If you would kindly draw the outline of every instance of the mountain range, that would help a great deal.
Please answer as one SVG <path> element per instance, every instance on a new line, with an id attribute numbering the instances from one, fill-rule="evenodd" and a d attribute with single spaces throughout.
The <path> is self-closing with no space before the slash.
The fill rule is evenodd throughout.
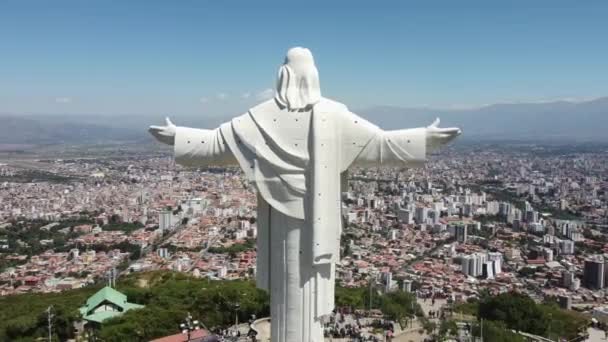
<path id="1" fill-rule="evenodd" d="M 551 141 L 585 141 L 608 142 L 608 96 L 596 99 L 583 102 L 560 101 L 539 103 L 496 104 L 472 109 L 457 109 L 405 108 L 390 106 L 377 106 L 359 110 L 352 109 L 358 114 L 385 129 L 395 129 L 425 126 L 429 124 L 437 117 L 442 119 L 441 127 L 457 126 L 464 130 L 463 139 L 494 140 Z M 116 141 L 134 142 L 151 140 L 146 130 L 150 124 L 162 124 L 163 116 L 151 115 L 22 115 L 0 114 L 0 144 L 91 144 Z M 227 116 L 191 116 L 172 116 L 177 125 L 212 128 L 231 118 Z"/>

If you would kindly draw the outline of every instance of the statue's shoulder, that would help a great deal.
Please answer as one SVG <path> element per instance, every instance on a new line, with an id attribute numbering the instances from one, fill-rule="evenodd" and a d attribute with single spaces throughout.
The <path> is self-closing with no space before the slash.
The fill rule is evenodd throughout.
<path id="1" fill-rule="evenodd" d="M 331 113 L 337 120 L 341 120 L 340 124 L 343 130 L 351 132 L 368 131 L 375 131 L 378 127 L 360 116 L 350 111 L 346 105 L 340 102 L 326 98 L 322 98 L 322 100 L 316 105 L 320 105 L 321 111 Z"/>
<path id="2" fill-rule="evenodd" d="M 256 105 L 248 110 L 250 112 L 254 114 L 262 115 L 265 113 L 273 113 L 277 111 L 280 111 L 281 109 L 276 102 L 274 98 L 268 100 Z"/>
<path id="3" fill-rule="evenodd" d="M 324 111 L 328 112 L 341 113 L 345 113 L 349 112 L 349 111 L 346 105 L 340 102 L 330 99 L 323 97 L 322 97 L 320 101 L 315 105 L 315 109 Z"/>

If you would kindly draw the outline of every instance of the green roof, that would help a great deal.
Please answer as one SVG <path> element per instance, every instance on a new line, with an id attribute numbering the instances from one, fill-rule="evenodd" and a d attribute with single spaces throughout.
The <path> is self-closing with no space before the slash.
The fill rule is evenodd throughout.
<path id="1" fill-rule="evenodd" d="M 88 321 L 92 321 L 94 322 L 101 323 L 105 320 L 118 316 L 122 314 L 122 312 L 108 311 L 102 311 L 104 312 L 99 312 L 91 315 L 85 316 L 83 318 Z"/>
<path id="2" fill-rule="evenodd" d="M 86 302 L 85 306 L 81 307 L 79 310 L 84 319 L 90 321 L 98 322 L 100 323 L 105 320 L 119 315 L 130 309 L 142 308 L 142 305 L 127 302 L 127 297 L 123 294 L 110 287 L 106 286 L 89 298 Z M 103 311 L 91 314 L 89 313 L 105 302 L 111 303 L 122 309 L 119 311 Z"/>
<path id="3" fill-rule="evenodd" d="M 92 296 L 87 300 L 86 305 L 88 308 L 92 309 L 96 307 L 104 301 L 108 301 L 122 308 L 127 301 L 127 297 L 123 294 L 110 287 L 106 286 L 100 290 Z"/>

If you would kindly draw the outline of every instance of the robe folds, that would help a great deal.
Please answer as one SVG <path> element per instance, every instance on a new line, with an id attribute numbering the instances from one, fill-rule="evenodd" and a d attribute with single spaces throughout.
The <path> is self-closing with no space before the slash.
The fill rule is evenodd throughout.
<path id="1" fill-rule="evenodd" d="M 352 167 L 398 166 L 403 167 L 421 165 L 426 159 L 426 128 L 385 131 L 349 111 L 346 105 L 324 98 L 309 110 L 290 111 L 282 107 L 273 99 L 260 104 L 214 130 L 207 130 L 177 127 L 174 148 L 176 162 L 186 166 L 228 165 L 240 165 L 247 177 L 255 186 L 258 192 L 257 287 L 270 290 L 272 263 L 281 261 L 272 259 L 271 211 L 263 208 L 270 208 L 291 219 L 300 220 L 300 226 L 310 238 L 300 245 L 300 253 L 309 257 L 301 267 L 310 267 L 318 271 L 310 273 L 314 280 L 316 302 L 314 306 L 315 318 L 331 313 L 333 305 L 335 263 L 339 261 L 341 225 L 341 194 L 347 170 Z"/>

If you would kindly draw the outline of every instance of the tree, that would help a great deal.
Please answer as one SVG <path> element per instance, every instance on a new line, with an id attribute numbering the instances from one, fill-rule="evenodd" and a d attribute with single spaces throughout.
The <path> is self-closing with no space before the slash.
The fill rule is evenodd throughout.
<path id="1" fill-rule="evenodd" d="M 381 310 L 386 317 L 397 322 L 402 323 L 407 318 L 415 315 L 422 316 L 422 310 L 416 302 L 416 300 L 413 294 L 404 292 L 391 292 L 381 297 Z"/>
<path id="2" fill-rule="evenodd" d="M 205 279 L 199 279 L 183 274 L 163 271 L 133 274 L 119 280 L 117 290 L 125 294 L 130 302 L 146 305 L 143 309 L 129 311 L 121 316 L 104 322 L 97 336 L 106 341 L 145 341 L 179 332 L 178 324 L 189 312 L 208 327 L 226 327 L 234 321 L 234 304 L 240 304 L 239 321 L 246 321 L 253 314 L 262 317 L 269 316 L 269 304 L 268 295 L 263 291 L 256 288 L 254 282 L 242 281 L 209 281 Z M 99 290 L 99 285 L 80 289 L 50 294 L 25 294 L 0 298 L 0 341 L 30 341 L 47 336 L 47 324 L 45 310 L 49 305 L 53 305 L 55 315 L 54 322 L 54 335 L 58 342 L 74 338 L 73 322 L 80 319 L 78 308 L 84 304 L 89 297 Z M 147 287 L 139 287 L 144 279 Z"/>
<path id="3" fill-rule="evenodd" d="M 504 322 L 509 328 L 543 336 L 547 330 L 546 322 L 547 318 L 545 314 L 530 297 L 518 293 L 512 292 L 482 299 L 479 305 L 479 317 L 488 320 Z"/>
<path id="4" fill-rule="evenodd" d="M 549 319 L 547 323 L 548 327 L 549 327 L 547 337 L 554 339 L 558 339 L 560 337 L 566 337 L 570 339 L 577 337 L 579 332 L 584 329 L 587 325 L 588 320 L 579 313 L 574 311 L 560 309 L 557 304 L 555 302 L 545 305 L 538 305 Z"/>
<path id="5" fill-rule="evenodd" d="M 434 322 L 427 320 L 426 319 L 423 323 L 423 327 L 424 331 L 428 334 L 432 334 L 436 329 L 437 328 L 437 324 Z"/>
<path id="6" fill-rule="evenodd" d="M 494 297 L 487 295 L 480 296 L 477 313 L 479 318 L 484 318 L 484 338 L 486 335 L 486 321 L 493 321 L 493 324 L 503 325 L 507 328 L 543 336 L 552 339 L 557 339 L 561 337 L 568 339 L 572 339 L 578 337 L 579 332 L 584 331 L 588 323 L 588 319 L 578 312 L 560 309 L 555 302 L 548 302 L 544 304 L 537 304 L 530 298 L 524 294 L 514 293 L 505 293 Z M 460 305 L 456 310 L 462 311 L 464 305 Z M 472 306 L 466 310 L 472 309 Z M 508 341 L 508 338 L 503 340 Z"/>
<path id="7" fill-rule="evenodd" d="M 440 338 L 444 338 L 450 336 L 457 336 L 458 332 L 458 326 L 457 326 L 455 321 L 451 320 L 445 320 L 441 322 L 439 329 L 439 334 Z"/>
<path id="8" fill-rule="evenodd" d="M 524 342 L 527 340 L 522 336 L 520 335 L 508 330 L 504 323 L 500 322 L 489 321 L 483 320 L 483 337 L 484 341 L 501 342 Z M 481 322 L 474 326 L 472 332 L 474 336 L 481 337 Z"/>
<path id="9" fill-rule="evenodd" d="M 336 286 L 335 293 L 335 304 L 336 308 L 347 307 L 353 309 L 363 309 L 367 306 L 364 300 L 367 290 L 369 289 L 363 288 L 347 288 L 339 286 Z"/>
<path id="10" fill-rule="evenodd" d="M 536 271 L 536 269 L 534 268 L 528 267 L 524 267 L 519 270 L 518 269 L 518 274 L 522 277 L 529 277 L 533 275 Z"/>

